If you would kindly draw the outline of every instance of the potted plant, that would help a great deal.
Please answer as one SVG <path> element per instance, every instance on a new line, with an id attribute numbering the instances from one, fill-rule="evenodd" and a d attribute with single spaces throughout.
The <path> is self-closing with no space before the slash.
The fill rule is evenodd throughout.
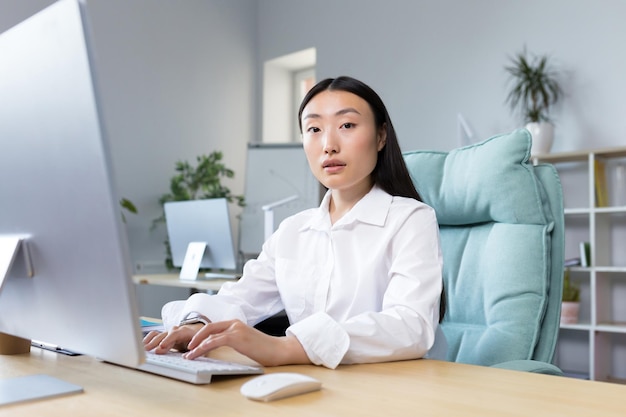
<path id="1" fill-rule="evenodd" d="M 567 267 L 564 271 L 563 289 L 561 313 L 561 324 L 570 324 L 577 323 L 578 319 L 580 300 L 580 290 L 579 286 L 571 281 L 570 276 L 570 271 Z"/>
<path id="2" fill-rule="evenodd" d="M 195 167 L 186 161 L 177 161 L 175 167 L 176 174 L 170 179 L 170 192 L 161 196 L 158 202 L 163 206 L 166 202 L 175 201 L 187 201 L 217 198 L 224 198 L 231 203 L 235 203 L 241 207 L 245 206 L 244 196 L 232 194 L 230 189 L 221 183 L 222 178 L 231 178 L 235 175 L 233 170 L 226 167 L 222 161 L 223 154 L 219 151 L 215 151 L 208 155 L 201 155 L 197 157 L 197 163 Z M 165 262 L 168 269 L 173 269 L 169 240 L 166 238 L 164 243 L 166 247 L 166 258 Z M 153 220 L 153 228 L 166 221 L 164 211 L 159 217 Z"/>
<path id="3" fill-rule="evenodd" d="M 505 67 L 511 78 L 513 84 L 506 100 L 513 111 L 517 110 L 521 113 L 526 126 L 532 136 L 532 142 L 531 154 L 535 155 L 549 153 L 552 146 L 554 135 L 554 127 L 550 118 L 550 108 L 557 103 L 563 94 L 562 89 L 557 79 L 557 73 L 551 68 L 548 55 L 536 56 L 529 56 L 525 49 L 510 59 L 510 65 Z"/>

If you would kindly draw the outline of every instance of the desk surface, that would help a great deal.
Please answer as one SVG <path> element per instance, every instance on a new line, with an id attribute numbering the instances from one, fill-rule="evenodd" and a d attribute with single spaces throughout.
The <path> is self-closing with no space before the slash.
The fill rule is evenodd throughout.
<path id="1" fill-rule="evenodd" d="M 187 280 L 181 280 L 177 274 L 142 274 L 142 275 L 133 275 L 133 282 L 137 284 L 143 284 L 167 286 L 173 287 L 194 288 L 199 290 L 218 291 L 225 282 L 233 281 L 233 279 L 209 279 Z"/>
<path id="2" fill-rule="evenodd" d="M 252 377 L 219 377 L 209 385 L 197 386 L 101 362 L 88 357 L 69 357 L 34 348 L 30 354 L 0 356 L 0 378 L 44 373 L 84 387 L 84 393 L 1 407 L 0 415 L 23 416 L 43 415 L 48 416 L 86 415 L 93 416 L 145 415 L 156 416 L 189 415 L 244 416 L 348 416 L 363 415 L 386 416 L 527 416 L 532 415 L 569 417 L 599 415 L 606 417 L 626 415 L 626 386 L 613 384 L 428 360 L 345 366 L 332 370 L 315 366 L 290 366 L 267 368 L 266 372 L 292 371 L 307 374 L 320 379 L 324 385 L 321 391 L 267 403 L 254 402 L 243 397 L 239 392 L 240 386 Z"/>

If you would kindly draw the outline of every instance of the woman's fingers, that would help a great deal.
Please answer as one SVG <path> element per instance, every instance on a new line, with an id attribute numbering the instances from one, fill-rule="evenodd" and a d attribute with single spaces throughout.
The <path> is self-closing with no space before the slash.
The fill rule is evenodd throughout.
<path id="1" fill-rule="evenodd" d="M 143 339 L 144 348 L 149 351 L 157 347 L 159 344 L 167 334 L 167 333 L 155 331 L 150 331 Z"/>
<path id="2" fill-rule="evenodd" d="M 175 349 L 181 351 L 187 351 L 187 345 L 198 329 L 191 326 L 175 326 L 168 332 L 163 332 L 161 333 L 153 331 L 148 334 L 144 339 L 144 348 L 149 351 L 152 350 L 158 354 L 166 353 L 172 349 Z"/>
<path id="3" fill-rule="evenodd" d="M 244 326 L 249 327 L 238 320 L 229 320 L 231 321 L 226 321 L 211 323 L 203 326 L 191 339 L 188 345 L 188 349 L 192 350 L 196 348 L 208 338 L 212 335 L 218 334 L 222 333 L 226 331 L 232 326 L 238 323 Z"/>
<path id="4" fill-rule="evenodd" d="M 285 337 L 276 337 L 268 335 L 238 320 L 211 323 L 197 333 L 188 346 L 190 350 L 183 356 L 188 359 L 194 359 L 212 350 L 223 346 L 227 346 L 263 365 L 268 366 L 285 364 L 289 360 L 294 360 L 298 363 L 308 363 L 308 359 L 299 342 L 294 337 L 295 343 Z M 295 346 L 294 352 L 289 351 Z"/>
<path id="5" fill-rule="evenodd" d="M 214 349 L 223 346 L 231 346 L 236 349 L 229 340 L 234 328 L 252 329 L 252 328 L 238 320 L 225 321 L 207 324 L 194 335 L 186 347 L 190 350 L 184 356 L 188 359 L 194 359 L 205 354 Z"/>
<path id="6" fill-rule="evenodd" d="M 191 360 L 204 355 L 216 348 L 227 346 L 265 366 L 272 366 L 287 363 L 310 363 L 301 345 L 295 337 L 278 337 L 270 336 L 238 320 L 232 320 L 201 325 L 175 326 L 167 333 L 150 332 L 144 339 L 145 350 L 153 350 L 157 353 L 165 353 L 172 349 L 176 349 L 185 353 L 184 357 Z"/>

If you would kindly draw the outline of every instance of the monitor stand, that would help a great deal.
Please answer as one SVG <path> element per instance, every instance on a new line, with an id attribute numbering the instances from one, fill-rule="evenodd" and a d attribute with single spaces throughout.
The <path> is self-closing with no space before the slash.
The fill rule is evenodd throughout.
<path id="1" fill-rule="evenodd" d="M 0 293 L 7 277 L 14 266 L 18 274 L 32 276 L 32 268 L 28 248 L 26 242 L 26 236 L 14 235 L 0 235 Z M 17 337 L 0 332 L 0 354 L 15 354 L 28 353 L 30 350 L 30 340 Z M 20 266 L 25 268 L 27 272 L 17 271 Z M 23 256 L 17 257 L 21 251 Z M 20 258 L 16 263 L 16 258 Z"/>
<path id="2" fill-rule="evenodd" d="M 0 290 L 1 292 L 5 280 L 15 263 L 15 268 L 22 267 L 22 269 L 18 271 L 14 270 L 14 272 L 29 277 L 33 277 L 34 273 L 28 248 L 27 241 L 28 236 L 22 235 L 0 235 Z M 22 253 L 22 257 L 18 257 L 18 253 Z"/>
<path id="3" fill-rule="evenodd" d="M 190 242 L 188 246 L 180 272 L 179 279 L 184 281 L 187 280 L 204 280 L 221 279 L 236 280 L 240 278 L 242 275 L 233 271 L 207 272 L 200 276 L 200 266 L 205 253 L 210 250 L 206 242 Z"/>
<path id="4" fill-rule="evenodd" d="M 0 235 L 0 293 L 6 279 L 11 271 L 18 275 L 25 275 L 30 277 L 34 276 L 30 259 L 30 255 L 27 244 L 27 236 L 17 235 Z M 30 350 L 30 340 L 17 337 L 0 332 L 0 354 L 15 354 L 28 353 Z M 21 251 L 22 257 L 17 256 Z"/>
<path id="5" fill-rule="evenodd" d="M 61 380 L 47 375 L 38 374 L 0 379 L 0 406 L 4 405 L 74 393 L 83 392 L 82 387 Z M 0 235 L 0 292 L 9 272 L 13 270 L 16 275 L 30 277 L 34 275 L 26 236 L 14 236 Z M 31 340 L 0 333 L 0 355 L 26 354 L 30 352 Z M 17 255 L 22 251 L 22 256 Z"/>
<path id="6" fill-rule="evenodd" d="M 204 256 L 204 254 L 207 249 L 207 242 L 190 242 L 189 244 L 184 258 L 179 277 L 182 280 L 196 280 L 198 276 L 200 265 Z"/>
<path id="7" fill-rule="evenodd" d="M 18 337 L 3 333 L 0 332 L 0 355 L 8 355 L 29 353 L 31 345 L 31 340 Z"/>
<path id="8" fill-rule="evenodd" d="M 0 406 L 33 400 L 42 399 L 83 392 L 83 388 L 77 385 L 72 384 L 50 376 L 41 374 L 29 375 L 4 379 L 0 379 Z"/>

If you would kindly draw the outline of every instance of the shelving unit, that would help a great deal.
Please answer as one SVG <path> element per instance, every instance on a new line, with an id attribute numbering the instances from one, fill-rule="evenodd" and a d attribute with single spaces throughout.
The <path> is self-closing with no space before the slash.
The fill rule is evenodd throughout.
<path id="1" fill-rule="evenodd" d="M 577 266 L 569 268 L 571 279 L 581 286 L 581 304 L 578 324 L 561 324 L 555 363 L 569 375 L 596 380 L 626 383 L 626 148 L 607 149 L 539 155 L 533 157 L 533 163 L 549 163 L 554 165 L 559 173 L 563 187 L 565 213 L 565 259 L 580 258 L 579 242 L 591 242 L 590 267 Z M 597 162 L 604 163 L 608 204 L 600 208 L 596 202 L 596 172 L 595 167 Z"/>

